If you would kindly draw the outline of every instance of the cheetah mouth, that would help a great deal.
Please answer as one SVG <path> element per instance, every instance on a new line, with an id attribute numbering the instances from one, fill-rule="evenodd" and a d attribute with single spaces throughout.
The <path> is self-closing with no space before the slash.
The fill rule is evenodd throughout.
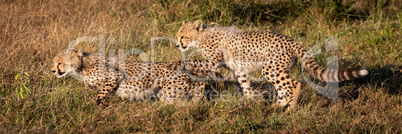
<path id="1" fill-rule="evenodd" d="M 66 73 L 64 72 L 59 72 L 58 75 L 62 75 Z"/>
<path id="2" fill-rule="evenodd" d="M 55 74 L 57 78 L 60 78 L 70 74 L 74 75 L 77 74 L 75 69 L 67 69 L 69 70 L 65 70 L 65 72 L 62 72 L 60 71 L 56 73 Z"/>
<path id="3" fill-rule="evenodd" d="M 54 76 L 55 74 L 57 78 L 60 78 L 66 75 L 66 72 L 57 72 L 59 73 L 54 73 Z"/>
<path id="4" fill-rule="evenodd" d="M 189 47 L 185 47 L 180 45 L 177 45 L 178 49 L 182 51 L 186 51 L 190 48 Z"/>
<path id="5" fill-rule="evenodd" d="M 186 49 L 188 47 L 184 47 L 180 45 L 178 45 L 175 47 L 182 49 Z"/>

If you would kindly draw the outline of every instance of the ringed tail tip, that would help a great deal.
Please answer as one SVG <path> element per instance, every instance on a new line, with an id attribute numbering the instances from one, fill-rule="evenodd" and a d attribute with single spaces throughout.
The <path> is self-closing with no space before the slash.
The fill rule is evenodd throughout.
<path id="1" fill-rule="evenodd" d="M 359 70 L 359 74 L 360 76 L 364 76 L 368 75 L 368 71 L 365 69 L 361 69 L 363 70 Z"/>

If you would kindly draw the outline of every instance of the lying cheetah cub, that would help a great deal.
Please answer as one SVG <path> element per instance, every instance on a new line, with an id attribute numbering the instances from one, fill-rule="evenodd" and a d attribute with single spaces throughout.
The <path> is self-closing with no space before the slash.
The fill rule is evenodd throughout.
<path id="1" fill-rule="evenodd" d="M 214 72 L 219 64 L 223 64 L 228 68 L 234 71 L 236 77 L 242 88 L 244 95 L 247 99 L 259 98 L 261 96 L 258 91 L 250 87 L 250 82 L 249 73 L 262 68 L 262 74 L 266 80 L 274 85 L 277 91 L 277 104 L 284 107 L 286 106 L 295 107 L 302 84 L 289 76 L 289 71 L 296 57 L 301 61 L 303 67 L 314 77 L 322 81 L 333 82 L 338 82 L 362 77 L 368 74 L 368 71 L 364 69 L 345 69 L 335 70 L 322 68 L 314 61 L 313 57 L 307 54 L 305 49 L 291 38 L 284 35 L 267 31 L 238 31 L 235 27 L 209 26 L 204 25 L 202 21 L 198 20 L 189 22 L 184 21 L 176 35 L 178 41 L 177 46 L 181 51 L 185 51 L 192 47 L 201 49 L 203 57 L 207 59 L 203 61 L 193 60 L 188 61 L 185 66 L 189 69 L 200 68 Z"/>
<path id="2" fill-rule="evenodd" d="M 180 71 L 177 67 L 179 67 L 180 62 L 162 63 L 155 63 L 136 61 L 118 61 L 117 58 L 106 58 L 100 54 L 92 54 L 85 52 L 73 50 L 63 50 L 53 59 L 53 66 L 51 70 L 53 74 L 60 78 L 69 74 L 77 76 L 83 81 L 87 87 L 94 88 L 99 90 L 96 97 L 96 105 L 104 105 L 106 97 L 112 92 L 123 99 L 134 100 L 143 100 L 155 94 L 162 102 L 171 102 L 175 100 L 185 100 L 191 97 L 195 100 L 199 100 L 203 98 L 203 93 L 205 85 L 204 82 L 198 82 L 192 81 L 188 74 L 184 71 Z"/>

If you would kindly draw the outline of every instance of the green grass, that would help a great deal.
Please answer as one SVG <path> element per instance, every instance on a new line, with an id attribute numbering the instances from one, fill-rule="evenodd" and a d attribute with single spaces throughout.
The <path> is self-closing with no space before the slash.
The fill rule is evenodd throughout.
<path id="1" fill-rule="evenodd" d="M 0 133 L 55 133 L 82 133 L 147 132 L 151 133 L 166 132 L 231 133 L 235 132 L 302 133 L 330 133 L 335 132 L 350 133 L 382 133 L 387 132 L 402 133 L 402 55 L 401 26 L 402 20 L 401 1 L 397 0 L 383 1 L 379 0 L 365 1 L 292 1 L 283 2 L 274 0 L 257 2 L 232 0 L 223 2 L 215 0 L 187 1 L 173 0 L 129 1 L 18 1 L 9 1 L 5 0 L 0 2 L 0 41 L 1 48 L 0 59 Z M 215 99 L 184 105 L 169 105 L 154 101 L 136 102 L 124 102 L 113 95 L 109 100 L 110 107 L 100 109 L 95 106 L 95 91 L 86 89 L 84 84 L 71 77 L 57 79 L 50 72 L 53 56 L 59 51 L 65 49 L 73 39 L 83 36 L 94 36 L 105 35 L 106 50 L 128 50 L 134 48 L 141 49 L 148 57 L 151 53 L 151 37 L 174 37 L 183 20 L 201 19 L 208 24 L 215 22 L 221 25 L 236 26 L 242 30 L 270 30 L 290 36 L 309 49 L 318 44 L 324 49 L 325 39 L 337 35 L 339 47 L 337 51 L 325 53 L 325 49 L 315 59 L 324 67 L 328 56 L 338 56 L 340 68 L 356 67 L 368 69 L 370 73 L 366 78 L 340 83 L 339 100 L 331 100 L 315 91 L 303 81 L 299 63 L 292 71 L 293 76 L 304 84 L 296 109 L 289 111 L 278 108 L 272 108 L 271 104 L 239 101 L 234 94 L 236 85 L 222 82 L 208 82 L 209 93 L 214 90 L 224 93 L 220 97 L 215 94 Z M 174 43 L 167 41 L 158 41 L 155 45 L 155 61 L 180 60 L 180 54 Z M 80 43 L 76 48 L 91 52 L 99 52 L 98 43 Z M 264 89 L 268 87 L 267 83 L 254 82 L 253 86 Z M 139 56 L 132 56 L 132 59 L 139 60 Z M 228 101 L 218 100 L 225 97 Z M 198 53 L 194 58 L 200 58 Z"/>

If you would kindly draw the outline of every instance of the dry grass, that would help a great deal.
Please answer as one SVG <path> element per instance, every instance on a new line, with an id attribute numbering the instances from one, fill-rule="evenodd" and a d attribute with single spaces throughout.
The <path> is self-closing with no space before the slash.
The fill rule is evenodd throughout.
<path id="1" fill-rule="evenodd" d="M 264 2 L 203 0 L 197 1 L 163 0 L 139 1 L 41 1 L 37 0 L 27 1 L 0 1 L 0 43 L 2 50 L 0 54 L 0 106 L 0 123 L 1 133 L 26 133 L 37 132 L 78 133 L 93 132 L 97 133 L 126 132 L 228 132 L 309 133 L 349 132 L 355 133 L 368 132 L 378 133 L 389 132 L 401 133 L 402 119 L 402 55 L 401 26 L 402 18 L 400 0 L 382 1 L 365 1 L 371 3 L 366 5 L 361 2 L 304 1 L 292 1 L 284 2 L 272 1 Z M 331 100 L 315 92 L 311 87 L 304 83 L 298 108 L 293 111 L 284 111 L 262 103 L 236 101 L 233 95 L 225 96 L 232 100 L 226 101 L 212 100 L 184 106 L 163 104 L 151 101 L 143 102 L 126 102 L 112 96 L 109 108 L 102 109 L 95 108 L 94 98 L 96 91 L 86 89 L 82 83 L 70 77 L 56 79 L 50 72 L 51 60 L 55 53 L 66 48 L 73 39 L 83 36 L 94 36 L 105 35 L 106 40 L 113 38 L 115 42 L 105 44 L 107 49 L 111 50 L 139 48 L 149 55 L 151 51 L 151 37 L 173 37 L 183 20 L 193 20 L 201 19 L 208 23 L 215 22 L 222 25 L 234 25 L 244 30 L 272 30 L 292 37 L 302 43 L 307 50 L 316 44 L 324 43 L 326 38 L 338 34 L 339 51 L 317 55 L 317 60 L 322 66 L 327 56 L 338 56 L 340 67 L 359 67 L 368 69 L 370 73 L 367 78 L 341 83 L 339 100 Z M 172 42 L 162 41 L 155 44 L 155 61 L 166 61 L 180 58 L 179 52 Z M 233 93 L 235 89 L 233 83 L 220 86 L 210 81 L 208 88 Z M 98 43 L 81 43 L 76 48 L 95 53 L 100 49 Z M 303 81 L 298 64 L 293 72 L 298 80 Z M 256 86 L 263 87 L 264 83 L 256 82 Z"/>

